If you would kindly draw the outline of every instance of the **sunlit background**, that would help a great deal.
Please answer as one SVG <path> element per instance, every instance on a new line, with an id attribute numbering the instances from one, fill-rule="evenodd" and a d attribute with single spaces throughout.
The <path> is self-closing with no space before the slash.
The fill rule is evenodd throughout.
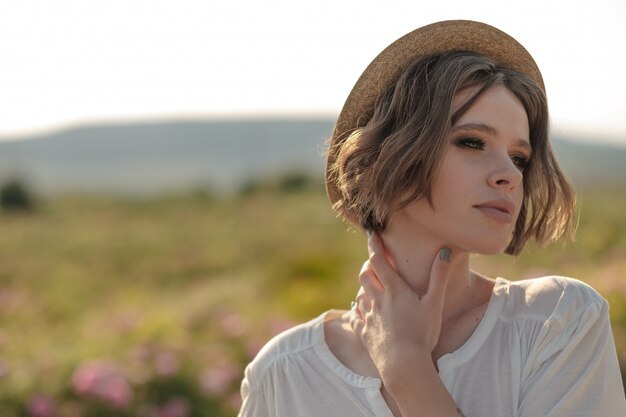
<path id="1" fill-rule="evenodd" d="M 490 275 L 518 279 L 554 273 L 576 277 L 592 285 L 611 302 L 611 317 L 622 370 L 626 367 L 626 26 L 626 3 L 620 0 L 576 1 L 528 1 L 504 4 L 500 1 L 389 2 L 359 1 L 202 1 L 198 0 L 20 1 L 0 0 L 0 389 L 0 417 L 144 416 L 155 417 L 234 416 L 239 405 L 238 387 L 244 367 L 268 338 L 329 308 L 344 308 L 357 290 L 356 277 L 366 254 L 363 236 L 335 218 L 325 198 L 322 175 L 324 142 L 348 93 L 365 67 L 385 46 L 411 30 L 435 21 L 461 18 L 488 22 L 513 36 L 529 50 L 542 70 L 549 98 L 554 150 L 579 192 L 580 224 L 576 243 L 542 250 L 531 246 L 519 259 L 475 257 L 476 268 Z"/>
<path id="2" fill-rule="evenodd" d="M 307 2 L 281 1 L 120 1 L 2 1 L 0 17 L 0 53 L 2 57 L 0 135 L 7 138 L 88 121 L 146 118 L 260 115 L 335 115 L 361 71 L 386 45 L 410 30 L 437 20 L 464 18 L 488 22 L 517 38 L 533 54 L 545 77 L 555 129 L 588 139 L 626 142 L 626 83 L 622 82 L 626 69 L 626 3 L 619 0 L 581 1 L 526 1 L 504 5 L 499 1 L 467 2 L 463 1 L 427 2 L 388 1 L 384 6 L 373 1 Z"/>

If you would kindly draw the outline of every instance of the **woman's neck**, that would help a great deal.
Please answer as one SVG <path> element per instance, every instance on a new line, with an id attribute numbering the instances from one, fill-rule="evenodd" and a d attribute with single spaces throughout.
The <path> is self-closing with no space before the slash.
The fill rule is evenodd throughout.
<path id="1" fill-rule="evenodd" d="M 431 267 L 440 249 L 444 247 L 449 247 L 453 250 L 450 271 L 443 314 L 443 329 L 457 321 L 466 312 L 484 303 L 484 285 L 481 286 L 480 277 L 470 271 L 469 262 L 469 253 L 429 234 L 425 231 L 412 230 L 399 219 L 394 219 L 401 221 L 390 222 L 389 226 L 385 232 L 381 233 L 388 259 L 412 289 L 422 296 L 427 292 L 430 275 Z"/>

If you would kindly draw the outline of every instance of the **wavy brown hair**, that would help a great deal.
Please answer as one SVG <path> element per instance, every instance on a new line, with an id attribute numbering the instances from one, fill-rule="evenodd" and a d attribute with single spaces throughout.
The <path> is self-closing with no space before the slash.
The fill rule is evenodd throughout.
<path id="1" fill-rule="evenodd" d="M 524 198 L 511 240 L 505 252 L 517 255 L 530 238 L 541 244 L 572 236 L 575 225 L 575 195 L 572 187 L 559 167 L 548 140 L 549 118 L 545 91 L 528 76 L 500 66 L 489 58 L 470 52 L 452 52 L 423 57 L 414 62 L 378 100 L 372 117 L 365 126 L 352 132 L 346 140 L 338 143 L 337 160 L 329 167 L 342 196 L 333 205 L 334 211 L 365 230 L 381 232 L 385 230 L 392 212 L 407 206 L 418 199 L 426 198 L 432 207 L 432 185 L 449 142 L 450 131 L 456 120 L 464 114 L 485 90 L 495 85 L 504 85 L 522 102 L 528 117 L 530 138 L 533 154 L 524 171 Z M 477 86 L 477 92 L 456 111 L 452 111 L 453 100 L 458 91 Z"/>

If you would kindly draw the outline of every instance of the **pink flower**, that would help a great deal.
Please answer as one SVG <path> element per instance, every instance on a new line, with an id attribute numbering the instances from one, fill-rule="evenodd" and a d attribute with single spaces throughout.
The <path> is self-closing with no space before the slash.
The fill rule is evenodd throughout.
<path id="1" fill-rule="evenodd" d="M 238 391 L 234 393 L 227 399 L 226 404 L 230 409 L 236 412 L 237 411 L 241 408 L 242 402 L 241 396 L 239 392 Z"/>
<path id="2" fill-rule="evenodd" d="M 8 364 L 4 361 L 0 359 L 0 379 L 4 378 L 8 373 L 9 372 L 9 368 Z"/>
<path id="3" fill-rule="evenodd" d="M 252 338 L 247 342 L 246 347 L 246 353 L 249 359 L 253 359 L 258 353 L 261 350 L 265 343 L 264 341 L 258 338 Z"/>
<path id="4" fill-rule="evenodd" d="M 189 415 L 190 407 L 188 399 L 178 397 L 170 399 L 160 407 L 155 407 L 150 410 L 147 417 L 186 417 Z"/>
<path id="5" fill-rule="evenodd" d="M 216 318 L 219 326 L 222 332 L 226 337 L 231 339 L 238 338 L 244 335 L 248 327 L 246 321 L 242 315 L 236 312 L 230 311 L 223 311 L 218 313 Z"/>
<path id="6" fill-rule="evenodd" d="M 223 360 L 215 365 L 215 366 L 202 372 L 199 378 L 200 386 L 205 393 L 211 396 L 219 396 L 223 394 L 237 381 L 241 378 L 241 368 L 231 360 Z"/>
<path id="7" fill-rule="evenodd" d="M 162 376 L 166 377 L 173 376 L 179 369 L 179 358 L 174 352 L 170 351 L 162 351 L 157 353 L 154 358 L 154 363 L 156 374 Z"/>
<path id="8" fill-rule="evenodd" d="M 133 330 L 140 324 L 142 319 L 141 315 L 137 312 L 131 311 L 126 311 L 121 313 L 116 316 L 112 317 L 112 323 L 115 330 L 120 333 L 126 333 Z"/>
<path id="9" fill-rule="evenodd" d="M 57 413 L 56 407 L 52 399 L 47 396 L 41 394 L 38 394 L 31 396 L 27 403 L 26 408 L 30 416 L 35 417 L 55 417 Z"/>
<path id="10" fill-rule="evenodd" d="M 152 353 L 152 349 L 148 346 L 144 344 L 136 345 L 131 348 L 129 352 L 129 358 L 134 361 L 145 362 L 151 357 Z"/>
<path id="11" fill-rule="evenodd" d="M 268 323 L 269 330 L 272 336 L 276 335 L 292 327 L 296 324 L 291 320 L 287 318 L 281 317 L 272 318 Z"/>
<path id="12" fill-rule="evenodd" d="M 75 372 L 72 377 L 72 384 L 75 392 L 80 395 L 90 396 L 101 400 L 116 408 L 123 408 L 129 405 L 132 400 L 132 389 L 129 383 L 117 365 L 112 362 L 106 361 L 93 361 L 82 364 Z"/>

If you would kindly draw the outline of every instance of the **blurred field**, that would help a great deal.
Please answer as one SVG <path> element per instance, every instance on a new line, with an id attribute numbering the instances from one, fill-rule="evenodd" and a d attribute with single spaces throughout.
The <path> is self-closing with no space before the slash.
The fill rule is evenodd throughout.
<path id="1" fill-rule="evenodd" d="M 239 195 L 223 197 L 201 192 L 140 200 L 128 200 L 97 196 L 69 196 L 41 202 L 33 213 L 0 212 L 0 416 L 145 416 L 149 417 L 234 416 L 238 405 L 238 390 L 243 368 L 268 338 L 294 323 L 312 318 L 328 308 L 346 308 L 358 289 L 357 274 L 367 254 L 363 234 L 349 230 L 332 214 L 320 181 L 291 176 L 264 183 L 249 183 Z M 474 259 L 475 268 L 489 275 L 516 279 L 553 273 L 574 276 L 596 287 L 611 303 L 611 316 L 622 367 L 626 366 L 626 189 L 582 189 L 577 244 L 540 249 L 531 247 L 517 259 L 506 256 Z"/>

